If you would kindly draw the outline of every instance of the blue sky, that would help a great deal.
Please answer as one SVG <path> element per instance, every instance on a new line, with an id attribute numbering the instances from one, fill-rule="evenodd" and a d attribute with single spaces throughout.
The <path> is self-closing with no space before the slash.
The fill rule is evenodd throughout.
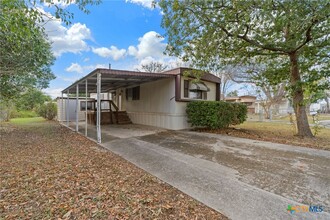
<path id="1" fill-rule="evenodd" d="M 69 26 L 58 20 L 46 23 L 45 28 L 51 42 L 53 52 L 56 57 L 56 61 L 52 69 L 57 78 L 50 83 L 50 87 L 44 90 L 45 92 L 53 97 L 60 96 L 60 91 L 78 79 L 82 77 L 98 67 L 108 68 L 110 62 L 113 69 L 135 70 L 143 64 L 153 61 L 162 62 L 174 67 L 179 65 L 180 61 L 173 57 L 169 57 L 163 54 L 166 44 L 166 39 L 161 37 L 165 32 L 161 27 L 161 20 L 162 16 L 159 8 L 151 9 L 151 0 L 103 0 L 103 4 L 88 7 L 91 13 L 86 15 L 78 9 L 75 5 L 66 6 L 68 10 L 74 13 L 74 18 Z M 42 8 L 46 11 L 49 10 L 46 6 Z"/>

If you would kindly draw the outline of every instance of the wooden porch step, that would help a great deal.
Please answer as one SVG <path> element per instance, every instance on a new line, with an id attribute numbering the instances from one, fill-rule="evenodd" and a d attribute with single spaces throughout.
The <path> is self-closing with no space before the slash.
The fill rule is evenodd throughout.
<path id="1" fill-rule="evenodd" d="M 132 124 L 132 122 L 129 117 L 126 111 L 119 111 L 118 114 L 118 124 Z M 113 112 L 114 117 L 113 117 L 116 122 L 116 118 L 117 116 L 115 112 Z"/>

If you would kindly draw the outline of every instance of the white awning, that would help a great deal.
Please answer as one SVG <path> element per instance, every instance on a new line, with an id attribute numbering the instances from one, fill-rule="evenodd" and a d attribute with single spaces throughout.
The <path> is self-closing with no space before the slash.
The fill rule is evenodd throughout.
<path id="1" fill-rule="evenodd" d="M 203 83 L 199 82 L 200 83 L 192 83 L 190 86 L 189 90 L 192 91 L 205 91 L 207 92 L 211 90 Z"/>

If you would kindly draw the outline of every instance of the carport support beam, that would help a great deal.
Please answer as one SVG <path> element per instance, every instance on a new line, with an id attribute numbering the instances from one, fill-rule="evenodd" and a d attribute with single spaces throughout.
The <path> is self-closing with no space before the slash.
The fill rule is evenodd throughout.
<path id="1" fill-rule="evenodd" d="M 68 110 L 69 104 L 69 90 L 67 90 L 67 95 L 66 110 L 66 124 L 68 128 L 69 126 L 69 108 Z"/>
<path id="2" fill-rule="evenodd" d="M 61 92 L 61 110 L 60 108 L 61 114 L 60 123 L 63 124 L 64 122 L 65 115 L 64 114 L 64 103 L 63 96 L 63 92 Z"/>
<path id="3" fill-rule="evenodd" d="M 100 143 L 101 143 L 101 122 L 100 124 L 101 120 L 101 102 L 100 98 L 101 88 L 101 73 L 97 73 L 97 142 Z"/>
<path id="4" fill-rule="evenodd" d="M 79 112 L 79 96 L 78 98 L 79 92 L 79 84 L 77 84 L 76 87 L 76 132 L 78 132 L 79 128 L 78 122 L 79 122 L 78 114 Z"/>
<path id="5" fill-rule="evenodd" d="M 87 99 L 88 87 L 88 83 L 86 78 L 85 85 L 85 134 L 86 138 L 88 134 L 87 131 L 87 125 L 88 127 L 87 122 L 88 118 L 87 113 L 88 113 L 87 108 Z"/>

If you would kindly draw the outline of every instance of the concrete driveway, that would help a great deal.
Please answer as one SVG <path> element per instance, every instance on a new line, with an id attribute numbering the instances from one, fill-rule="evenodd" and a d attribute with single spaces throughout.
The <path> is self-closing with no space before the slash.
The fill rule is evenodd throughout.
<path id="1" fill-rule="evenodd" d="M 325 151 L 284 145 L 219 135 L 184 131 L 159 131 L 158 133 L 111 139 L 102 145 L 113 152 L 123 157 L 134 164 L 198 200 L 233 219 L 330 219 L 330 151 Z M 287 211 L 289 205 L 293 206 L 310 205 L 323 207 L 324 211 L 318 213 L 308 212 L 299 212 L 291 213 Z"/>

